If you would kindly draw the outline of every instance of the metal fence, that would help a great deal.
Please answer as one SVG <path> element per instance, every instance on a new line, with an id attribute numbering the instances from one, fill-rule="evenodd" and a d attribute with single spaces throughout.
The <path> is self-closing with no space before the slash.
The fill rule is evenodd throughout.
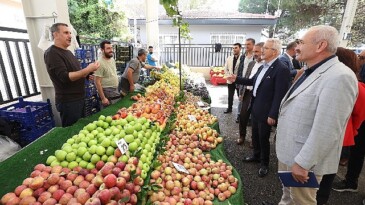
<path id="1" fill-rule="evenodd" d="M 19 38 L 10 38 L 0 37 L 0 104 L 7 103 L 18 99 L 19 96 L 23 96 L 24 98 L 40 94 L 40 90 L 30 47 L 29 39 Z M 0 27 L 0 31 L 10 32 L 19 34 L 20 33 L 26 34 L 27 30 Z"/>
<path id="2" fill-rule="evenodd" d="M 223 66 L 225 63 L 227 57 L 232 54 L 232 45 L 221 45 L 221 48 L 217 50 L 215 44 L 181 44 L 181 63 L 190 66 L 202 67 L 219 66 Z M 166 44 L 161 46 L 160 61 L 161 63 L 172 62 L 177 62 L 179 59 L 179 44 Z"/>

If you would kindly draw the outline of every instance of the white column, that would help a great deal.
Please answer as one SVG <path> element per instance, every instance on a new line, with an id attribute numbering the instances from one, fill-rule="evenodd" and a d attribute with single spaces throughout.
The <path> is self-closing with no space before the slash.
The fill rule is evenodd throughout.
<path id="1" fill-rule="evenodd" d="M 157 55 L 158 60 L 160 52 L 159 47 L 159 31 L 158 16 L 159 4 L 159 0 L 145 0 L 146 8 L 146 25 L 147 45 L 147 49 L 149 45 L 154 47 L 154 51 Z"/>
<path id="2" fill-rule="evenodd" d="M 67 0 L 54 0 L 50 1 L 40 0 L 22 0 L 23 9 L 26 20 L 27 29 L 31 46 L 31 50 L 33 55 L 34 63 L 40 87 L 43 100 L 50 99 L 52 103 L 53 112 L 56 124 L 61 126 L 59 114 L 56 109 L 55 102 L 55 91 L 52 83 L 49 77 L 44 61 L 44 53 L 38 46 L 39 41 L 45 25 L 52 25 L 54 21 L 68 24 L 70 23 L 69 18 Z M 52 18 L 53 12 L 57 13 L 57 19 Z"/>
<path id="3" fill-rule="evenodd" d="M 340 45 L 342 47 L 346 47 L 348 42 L 347 35 L 351 33 L 351 29 L 356 11 L 358 4 L 358 0 L 348 0 L 346 6 L 341 26 L 340 32 L 340 36 L 341 40 Z"/>

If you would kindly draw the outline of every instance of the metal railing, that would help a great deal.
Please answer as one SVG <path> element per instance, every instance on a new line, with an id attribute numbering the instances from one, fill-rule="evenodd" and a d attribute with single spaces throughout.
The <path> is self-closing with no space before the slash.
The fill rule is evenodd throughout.
<path id="1" fill-rule="evenodd" d="M 29 39 L 0 37 L 0 104 L 4 104 L 18 99 L 18 97 L 23 96 L 23 98 L 34 96 L 40 94 L 40 90 L 36 73 L 32 55 L 31 52 Z M 19 29 L 0 27 L 0 31 L 19 33 L 27 34 L 27 30 Z"/>

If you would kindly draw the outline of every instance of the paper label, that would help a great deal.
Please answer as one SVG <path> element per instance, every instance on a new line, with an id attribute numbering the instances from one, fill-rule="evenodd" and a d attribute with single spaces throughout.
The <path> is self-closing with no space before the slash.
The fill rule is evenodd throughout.
<path id="1" fill-rule="evenodd" d="M 123 138 L 117 141 L 116 142 L 116 143 L 122 154 L 125 154 L 129 149 L 129 147 L 125 140 Z"/>
<path id="2" fill-rule="evenodd" d="M 182 165 L 172 162 L 174 166 L 179 172 L 183 172 L 184 173 L 189 174 L 188 170 Z"/>
<path id="3" fill-rule="evenodd" d="M 195 116 L 193 115 L 188 115 L 189 120 L 192 121 L 196 122 L 197 120 Z"/>

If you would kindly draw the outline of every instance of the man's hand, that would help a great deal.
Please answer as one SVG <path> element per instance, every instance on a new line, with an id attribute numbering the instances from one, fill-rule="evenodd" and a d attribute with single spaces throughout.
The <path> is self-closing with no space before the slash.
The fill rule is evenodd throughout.
<path id="1" fill-rule="evenodd" d="M 276 124 L 276 120 L 272 118 L 268 117 L 267 121 L 268 125 L 273 126 Z"/>
<path id="2" fill-rule="evenodd" d="M 88 69 L 89 73 L 96 71 L 100 66 L 100 63 L 99 62 L 95 62 L 90 64 L 89 64 L 86 69 Z"/>
<path id="3" fill-rule="evenodd" d="M 295 181 L 303 183 L 303 184 L 308 181 L 309 177 L 308 174 L 308 170 L 307 170 L 303 168 L 299 165 L 296 163 L 295 162 L 291 169 L 292 173 L 292 175 Z"/>
<path id="4" fill-rule="evenodd" d="M 237 77 L 237 76 L 233 74 L 234 75 L 227 76 L 227 80 L 233 82 L 235 82 Z"/>
<path id="5" fill-rule="evenodd" d="M 155 66 L 155 70 L 156 68 L 159 72 L 161 69 L 161 67 Z"/>
<path id="6" fill-rule="evenodd" d="M 135 88 L 134 84 L 130 85 L 130 92 L 133 92 Z"/>
<path id="7" fill-rule="evenodd" d="M 91 73 L 88 77 L 89 82 L 90 81 L 94 81 L 94 75 L 91 75 Z"/>
<path id="8" fill-rule="evenodd" d="M 105 106 L 109 105 L 110 103 L 108 99 L 107 98 L 103 98 L 105 99 L 102 99 L 102 105 Z"/>

